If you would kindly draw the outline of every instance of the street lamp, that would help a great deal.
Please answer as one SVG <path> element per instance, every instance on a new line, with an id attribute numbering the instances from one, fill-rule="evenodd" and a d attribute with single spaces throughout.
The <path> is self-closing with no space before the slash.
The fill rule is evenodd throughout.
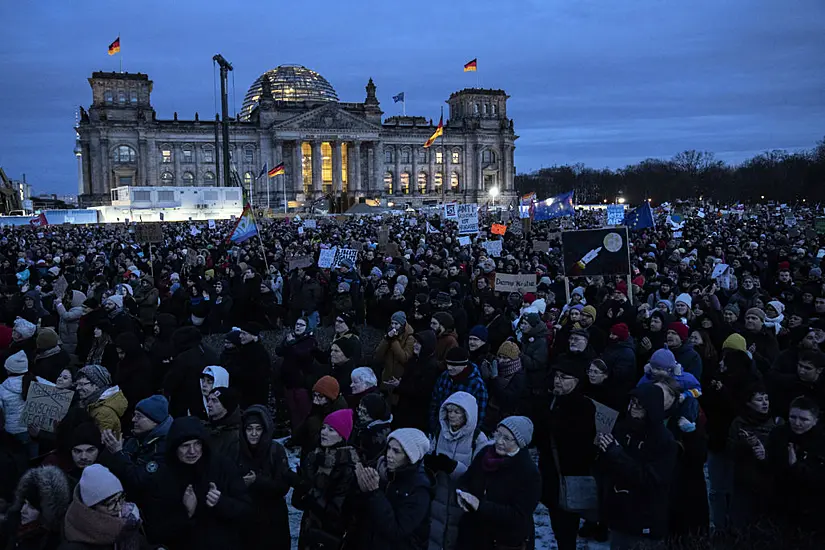
<path id="1" fill-rule="evenodd" d="M 625 198 L 623 197 L 619 197 L 617 201 L 619 205 L 620 204 L 624 204 L 625 202 Z"/>
<path id="2" fill-rule="evenodd" d="M 495 200 L 496 198 L 499 194 L 499 188 L 497 187 L 492 187 L 489 191 L 489 195 L 492 200 L 494 210 L 495 208 Z"/>

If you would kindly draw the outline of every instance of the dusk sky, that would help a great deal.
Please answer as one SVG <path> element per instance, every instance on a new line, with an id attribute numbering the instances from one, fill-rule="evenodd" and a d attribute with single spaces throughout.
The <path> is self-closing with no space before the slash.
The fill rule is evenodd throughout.
<path id="1" fill-rule="evenodd" d="M 363 101 L 366 81 L 373 76 L 386 117 L 402 112 L 390 96 L 406 91 L 408 114 L 435 118 L 451 91 L 474 86 L 505 89 L 511 97 L 508 108 L 517 133 L 516 166 L 519 173 L 550 165 L 581 162 L 588 166 L 617 168 L 651 157 L 668 158 L 685 149 L 711 150 L 722 160 L 735 163 L 768 149 L 811 149 L 825 134 L 825 0 L 464 0 L 397 2 L 362 0 L 312 3 L 265 1 L 222 2 L 182 0 L 173 1 L 105 2 L 51 0 L 43 2 L 2 2 L 3 37 L 0 46 L 0 166 L 15 180 L 25 173 L 35 192 L 78 193 L 73 124 L 76 107 L 92 103 L 87 79 L 94 70 L 118 70 L 118 56 L 108 57 L 106 46 L 120 34 L 124 71 L 147 73 L 154 82 L 153 104 L 159 118 L 214 116 L 212 56 L 220 51 L 234 66 L 234 110 L 239 110 L 248 86 L 262 73 L 281 64 L 302 64 L 321 73 L 333 85 L 342 101 Z M 463 63 L 478 57 L 478 73 L 462 73 Z"/>

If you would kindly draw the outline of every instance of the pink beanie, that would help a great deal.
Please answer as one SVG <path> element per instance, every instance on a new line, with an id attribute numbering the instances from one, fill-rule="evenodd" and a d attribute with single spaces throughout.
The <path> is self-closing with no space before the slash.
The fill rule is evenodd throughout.
<path id="1" fill-rule="evenodd" d="M 350 409 L 341 409 L 330 414 L 324 419 L 323 423 L 331 427 L 345 440 L 349 440 L 353 427 L 353 411 Z"/>

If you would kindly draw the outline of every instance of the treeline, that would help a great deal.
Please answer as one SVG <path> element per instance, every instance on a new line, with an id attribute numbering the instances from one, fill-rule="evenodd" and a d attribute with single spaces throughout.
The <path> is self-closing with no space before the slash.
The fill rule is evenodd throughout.
<path id="1" fill-rule="evenodd" d="M 791 203 L 806 199 L 808 203 L 825 202 L 825 138 L 812 150 L 794 153 L 778 150 L 762 153 L 734 167 L 716 159 L 714 153 L 691 150 L 677 154 L 671 160 L 649 159 L 617 170 L 588 168 L 582 164 L 555 166 L 516 176 L 515 185 L 520 194 L 535 191 L 540 199 L 574 189 L 576 203 L 589 203 L 612 202 L 622 196 L 629 204 L 637 204 L 649 198 L 656 204 L 677 199 L 705 197 L 720 201 L 760 202 L 770 200 Z"/>

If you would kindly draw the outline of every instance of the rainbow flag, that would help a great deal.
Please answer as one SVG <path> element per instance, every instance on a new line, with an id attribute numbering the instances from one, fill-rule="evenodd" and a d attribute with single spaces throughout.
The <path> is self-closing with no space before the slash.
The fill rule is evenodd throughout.
<path id="1" fill-rule="evenodd" d="M 118 36 L 115 41 L 112 42 L 108 47 L 108 55 L 113 55 L 120 52 L 120 40 L 119 36 Z"/>
<path id="2" fill-rule="evenodd" d="M 477 58 L 474 58 L 474 59 L 470 61 L 464 65 L 464 72 L 473 72 L 477 71 Z"/>
<path id="3" fill-rule="evenodd" d="M 285 173 L 284 163 L 279 163 L 279 164 L 275 166 L 267 172 L 269 178 L 271 178 Z"/>
<path id="4" fill-rule="evenodd" d="M 429 148 L 435 141 L 438 137 L 443 135 L 443 114 L 440 119 L 439 123 L 435 131 L 431 136 L 425 143 L 423 146 L 425 148 Z"/>
<path id="5" fill-rule="evenodd" d="M 247 204 L 227 238 L 227 242 L 240 243 L 259 234 L 252 212 L 251 207 Z"/>

